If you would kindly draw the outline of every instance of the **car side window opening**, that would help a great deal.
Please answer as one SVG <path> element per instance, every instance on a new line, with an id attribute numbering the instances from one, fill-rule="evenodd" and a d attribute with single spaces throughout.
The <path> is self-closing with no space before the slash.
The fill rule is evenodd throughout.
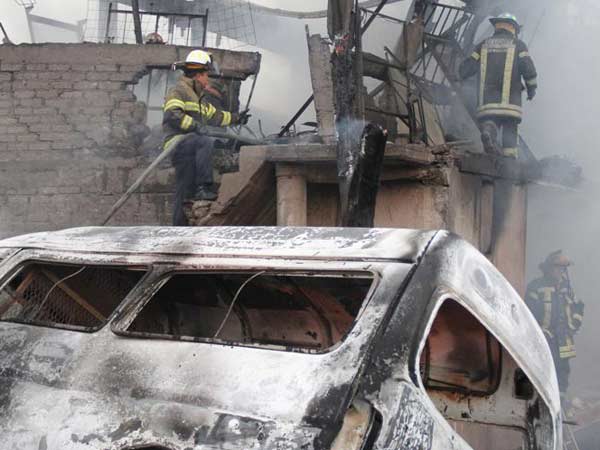
<path id="1" fill-rule="evenodd" d="M 446 301 L 441 307 L 434 321 L 426 343 L 425 349 L 421 356 L 422 378 L 426 389 L 443 390 L 479 395 L 490 395 L 496 390 L 500 377 L 502 361 L 501 346 L 493 336 L 465 309 L 454 301 Z"/>
<path id="2" fill-rule="evenodd" d="M 126 331 L 139 336 L 178 339 L 214 339 L 247 345 L 268 345 L 319 351 L 330 347 L 341 341 L 350 330 L 366 298 L 373 280 L 370 274 L 354 274 L 346 276 L 279 274 L 258 272 L 241 273 L 181 273 L 172 275 L 147 303 Z"/>
<path id="3" fill-rule="evenodd" d="M 86 331 L 93 331 L 103 326 L 119 305 L 145 274 L 147 270 L 123 267 L 112 267 L 96 265 L 57 264 L 41 262 L 26 262 L 0 291 L 0 320 L 63 328 L 70 328 Z"/>
<path id="4" fill-rule="evenodd" d="M 434 320 L 420 357 L 420 376 L 427 393 L 435 405 L 456 432 L 475 450 L 506 450 L 529 449 L 526 418 L 516 426 L 507 426 L 498 416 L 498 424 L 491 423 L 495 414 L 503 414 L 493 411 L 494 397 L 507 396 L 517 402 L 527 398 L 531 400 L 533 393 L 523 397 L 523 391 L 532 390 L 533 386 L 522 379 L 524 374 L 503 347 L 478 319 L 456 301 L 446 300 L 441 306 Z M 514 372 L 511 377 L 503 377 L 503 370 Z M 487 417 L 486 423 L 478 422 L 477 417 Z"/>

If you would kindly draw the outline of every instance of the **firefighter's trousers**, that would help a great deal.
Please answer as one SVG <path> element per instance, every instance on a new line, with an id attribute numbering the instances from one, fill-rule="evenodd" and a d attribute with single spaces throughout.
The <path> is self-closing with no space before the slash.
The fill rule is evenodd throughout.
<path id="1" fill-rule="evenodd" d="M 566 393 L 568 389 L 569 384 L 570 370 L 570 358 L 561 358 L 560 353 L 559 347 L 555 340 L 551 339 L 548 339 L 554 362 L 556 368 L 556 372 L 560 393 Z"/>
<path id="2" fill-rule="evenodd" d="M 188 221 L 184 211 L 184 201 L 193 199 L 198 188 L 204 185 L 212 185 L 213 181 L 213 140 L 209 137 L 193 134 L 187 137 L 181 142 L 175 150 L 171 158 L 172 163 L 175 169 L 176 185 L 173 215 L 173 226 L 188 226 Z"/>

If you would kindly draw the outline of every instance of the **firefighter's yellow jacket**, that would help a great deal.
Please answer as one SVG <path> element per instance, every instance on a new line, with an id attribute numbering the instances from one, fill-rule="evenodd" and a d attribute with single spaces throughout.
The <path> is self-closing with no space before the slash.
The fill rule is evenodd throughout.
<path id="1" fill-rule="evenodd" d="M 199 126 L 206 125 L 224 127 L 231 125 L 235 118 L 232 113 L 218 109 L 211 104 L 203 100 L 203 91 L 201 86 L 192 79 L 185 76 L 181 76 L 176 85 L 170 89 L 165 99 L 163 121 L 163 129 L 166 142 L 176 135 L 194 132 Z"/>

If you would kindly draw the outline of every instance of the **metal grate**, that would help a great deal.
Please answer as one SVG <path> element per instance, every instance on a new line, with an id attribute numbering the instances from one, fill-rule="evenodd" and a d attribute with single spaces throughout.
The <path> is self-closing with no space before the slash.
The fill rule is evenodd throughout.
<path id="1" fill-rule="evenodd" d="M 142 34 L 146 36 L 151 33 L 158 33 L 168 45 L 199 46 L 230 49 L 257 43 L 251 7 L 249 0 L 139 0 L 141 17 Z M 88 9 L 84 40 L 94 42 L 127 43 L 136 43 L 131 4 L 128 0 L 113 1 L 105 0 L 88 0 Z M 207 21 L 202 17 L 207 15 Z"/>
<path id="2" fill-rule="evenodd" d="M 425 35 L 421 56 L 412 70 L 413 74 L 426 82 L 437 84 L 446 84 L 448 75 L 447 70 L 452 70 L 456 63 L 457 59 L 462 59 L 463 55 L 462 49 L 465 44 L 466 35 L 474 19 L 474 15 L 462 8 L 440 3 L 429 3 L 423 15 L 424 19 Z"/>
<path id="3" fill-rule="evenodd" d="M 24 318 L 37 322 L 66 324 L 87 327 L 91 327 L 98 326 L 101 322 L 67 295 L 61 288 L 54 289 L 46 299 L 46 295 L 54 284 L 48 277 L 40 273 L 36 273 L 31 282 L 23 294 L 23 298 L 25 301 L 25 306 L 20 315 Z"/>
<path id="4" fill-rule="evenodd" d="M 140 279 L 143 273 L 114 268 L 78 266 L 61 266 L 46 264 L 31 264 L 24 267 L 0 294 L 0 319 L 51 325 L 62 325 L 93 329 L 103 324 Z"/>

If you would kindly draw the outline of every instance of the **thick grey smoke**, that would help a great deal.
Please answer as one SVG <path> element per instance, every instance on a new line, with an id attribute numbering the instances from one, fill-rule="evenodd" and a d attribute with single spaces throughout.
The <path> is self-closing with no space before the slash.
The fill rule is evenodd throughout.
<path id="1" fill-rule="evenodd" d="M 572 365 L 572 393 L 586 399 L 600 400 L 600 362 L 597 345 L 599 333 L 595 322 L 600 313 L 600 297 L 598 293 L 599 272 L 597 259 L 600 255 L 600 211 L 598 204 L 600 189 L 600 153 L 597 147 L 600 140 L 600 128 L 597 123 L 600 112 L 600 90 L 595 83 L 600 71 L 600 63 L 596 57 L 597 35 L 600 24 L 600 4 L 592 0 L 539 0 L 527 3 L 525 14 L 528 19 L 527 25 L 531 53 L 538 67 L 540 87 L 536 99 L 526 107 L 522 132 L 536 156 L 564 155 L 583 166 L 585 180 L 579 192 L 536 186 L 530 187 L 528 227 L 528 280 L 540 275 L 536 265 L 551 251 L 561 248 L 575 260 L 575 265 L 571 270 L 575 291 L 586 303 L 584 326 L 576 339 L 578 354 Z"/>

